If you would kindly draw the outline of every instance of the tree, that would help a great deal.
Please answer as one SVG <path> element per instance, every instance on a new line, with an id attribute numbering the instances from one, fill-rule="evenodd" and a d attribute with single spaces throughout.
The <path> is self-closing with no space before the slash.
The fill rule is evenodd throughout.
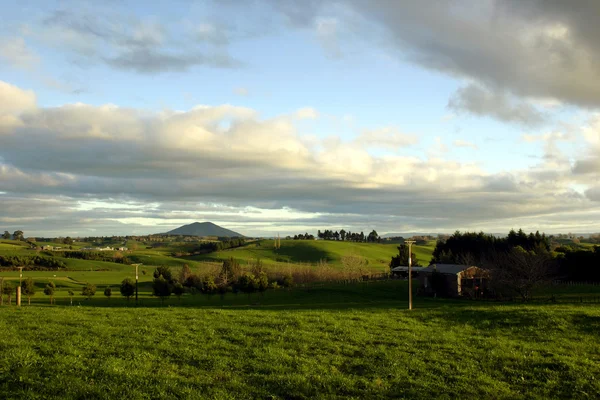
<path id="1" fill-rule="evenodd" d="M 9 305 L 11 305 L 11 297 L 14 290 L 14 287 L 10 282 L 6 281 L 8 282 L 3 282 L 3 284 L 1 288 L 2 293 L 0 293 L 0 296 L 5 295 L 7 296 L 8 304 Z"/>
<path id="2" fill-rule="evenodd" d="M 261 295 L 267 290 L 269 286 L 269 282 L 267 274 L 263 271 L 261 272 L 260 272 L 256 279 L 256 288 L 261 294 Z"/>
<path id="3" fill-rule="evenodd" d="M 374 230 L 370 232 L 367 238 L 367 241 L 370 242 L 377 242 L 379 237 L 378 233 Z"/>
<path id="4" fill-rule="evenodd" d="M 493 251 L 483 260 L 483 265 L 491 272 L 490 281 L 491 286 L 497 294 L 514 293 L 520 296 L 524 302 L 528 301 L 535 289 L 552 280 L 556 265 L 550 254 L 542 248 L 538 249 L 537 253 L 533 251 L 526 251 L 522 247 L 518 246 L 503 252 Z"/>
<path id="5" fill-rule="evenodd" d="M 112 295 L 112 289 L 110 287 L 106 287 L 104 291 L 104 294 L 109 300 Z"/>
<path id="6" fill-rule="evenodd" d="M 130 278 L 125 278 L 121 283 L 120 288 L 120 292 L 122 296 L 126 297 L 128 301 L 129 301 L 131 297 L 135 294 L 135 282 Z"/>
<path id="7" fill-rule="evenodd" d="M 30 300 L 33 295 L 35 295 L 35 285 L 32 278 L 30 277 L 21 282 L 21 290 L 23 295 L 27 296 L 28 300 L 28 304 L 30 305 Z"/>
<path id="8" fill-rule="evenodd" d="M 339 232 L 341 240 L 344 241 L 345 241 L 346 235 L 346 231 L 343 229 L 342 228 Z"/>
<path id="9" fill-rule="evenodd" d="M 19 230 L 18 230 L 13 233 L 13 239 L 16 240 L 23 241 L 24 237 L 23 231 Z"/>
<path id="10" fill-rule="evenodd" d="M 185 283 L 188 278 L 188 277 L 192 275 L 192 272 L 188 264 L 184 264 L 179 273 L 178 280 L 181 283 Z"/>
<path id="11" fill-rule="evenodd" d="M 69 245 L 73 244 L 74 241 L 73 240 L 71 237 L 67 236 L 63 241 L 63 243 Z"/>
<path id="12" fill-rule="evenodd" d="M 227 285 L 231 282 L 235 281 L 240 275 L 242 270 L 240 265 L 238 261 L 233 258 L 229 258 L 228 260 L 224 260 L 222 266 L 221 270 L 219 274 L 219 280 L 221 284 Z M 260 263 L 260 260 L 257 260 L 256 263 Z"/>
<path id="13" fill-rule="evenodd" d="M 173 293 L 177 296 L 179 301 L 180 301 L 181 297 L 184 293 L 184 288 L 182 284 L 178 282 L 173 286 Z"/>
<path id="14" fill-rule="evenodd" d="M 68 293 L 70 299 L 70 303 L 72 306 L 73 302 L 73 297 L 75 294 L 73 290 L 69 290 Z"/>
<path id="15" fill-rule="evenodd" d="M 402 244 L 397 247 L 399 253 L 397 256 L 393 256 L 390 262 L 390 269 L 400 266 L 408 266 L 408 255 L 409 245 Z M 420 266 L 420 265 L 414 253 L 411 253 L 411 265 L 414 266 Z"/>
<path id="16" fill-rule="evenodd" d="M 202 292 L 210 296 L 216 292 L 218 288 L 213 277 L 208 275 L 203 279 L 202 284 Z"/>
<path id="17" fill-rule="evenodd" d="M 170 296 L 172 292 L 172 286 L 167 279 L 160 275 L 153 280 L 153 295 L 158 297 L 161 299 L 161 303 L 164 303 L 164 300 Z"/>
<path id="18" fill-rule="evenodd" d="M 52 304 L 54 303 L 53 299 L 56 288 L 55 284 L 53 282 L 49 282 L 44 289 L 44 294 L 49 296 L 50 298 L 50 304 Z"/>
<path id="19" fill-rule="evenodd" d="M 156 280 L 157 279 L 161 276 L 170 284 L 174 283 L 173 282 L 173 278 L 171 270 L 168 266 L 160 266 L 154 271 L 153 276 Z"/>
<path id="20" fill-rule="evenodd" d="M 87 298 L 88 300 L 92 299 L 90 298 L 95 295 L 96 291 L 96 286 L 90 283 L 87 283 L 83 288 L 81 294 Z"/>
<path id="21" fill-rule="evenodd" d="M 248 297 L 250 297 L 250 294 L 255 291 L 258 287 L 258 283 L 256 278 L 254 274 L 248 272 L 238 278 L 239 289 L 243 292 L 248 294 Z"/>
<path id="22" fill-rule="evenodd" d="M 3 235 L 2 236 L 3 239 L 7 240 L 11 238 L 11 233 L 10 235 L 9 231 L 4 231 Z"/>

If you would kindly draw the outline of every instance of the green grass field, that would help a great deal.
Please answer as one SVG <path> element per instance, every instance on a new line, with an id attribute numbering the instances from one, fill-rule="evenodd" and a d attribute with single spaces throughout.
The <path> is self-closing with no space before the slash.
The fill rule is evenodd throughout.
<path id="1" fill-rule="evenodd" d="M 217 299 L 202 307 L 123 307 L 105 300 L 96 306 L 0 307 L 0 390 L 4 398 L 51 399 L 229 399 L 382 398 L 541 399 L 560 398 L 593 399 L 600 393 L 600 347 L 597 340 L 600 327 L 600 307 L 589 305 L 502 305 L 417 298 L 414 311 L 406 311 L 405 290 L 398 281 L 367 286 L 349 286 L 331 290 L 329 299 L 324 292 L 295 290 L 298 294 L 284 292 L 267 294 L 259 306 L 247 306 L 248 300 L 222 307 Z M 286 295 L 290 303 L 282 306 Z"/>
<path id="2" fill-rule="evenodd" d="M 281 249 L 274 249 L 274 240 L 262 240 L 239 248 L 231 249 L 199 256 L 190 257 L 191 260 L 201 260 L 218 261 L 232 257 L 242 260 L 260 259 L 266 264 L 279 262 L 302 263 L 316 263 L 323 261 L 336 266 L 341 266 L 343 256 L 359 256 L 368 261 L 369 267 L 382 271 L 387 271 L 391 257 L 398 254 L 397 244 L 361 243 L 326 241 L 281 240 Z M 423 246 L 413 246 L 415 256 L 421 265 L 428 265 L 436 242 L 432 242 Z"/>

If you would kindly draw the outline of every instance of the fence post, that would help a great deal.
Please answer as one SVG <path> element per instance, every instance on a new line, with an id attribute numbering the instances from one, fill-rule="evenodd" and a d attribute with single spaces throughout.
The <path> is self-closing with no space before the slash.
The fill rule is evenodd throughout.
<path id="1" fill-rule="evenodd" d="M 19 308 L 21 305 L 21 288 L 22 287 L 18 286 L 16 288 L 16 304 Z"/>

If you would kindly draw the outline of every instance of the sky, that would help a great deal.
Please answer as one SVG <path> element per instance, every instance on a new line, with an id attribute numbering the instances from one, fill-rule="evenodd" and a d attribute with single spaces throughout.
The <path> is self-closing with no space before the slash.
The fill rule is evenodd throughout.
<path id="1" fill-rule="evenodd" d="M 138 235 L 163 232 L 194 221 L 210 221 L 249 236 L 285 235 L 331 229 L 385 233 L 479 231 L 499 233 L 521 228 L 527 231 L 600 233 L 600 90 L 600 2 L 593 0 L 481 0 L 431 0 L 424 2 L 386 0 L 294 1 L 290 0 L 48 1 L 23 0 L 3 4 L 0 32 L 0 231 L 22 229 L 26 236 L 81 236 Z"/>

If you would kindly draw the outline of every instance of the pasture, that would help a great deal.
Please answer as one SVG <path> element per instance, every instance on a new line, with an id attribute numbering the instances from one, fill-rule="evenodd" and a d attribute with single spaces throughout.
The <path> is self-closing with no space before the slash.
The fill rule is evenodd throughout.
<path id="1" fill-rule="evenodd" d="M 259 305 L 206 305 L 202 307 L 107 307 L 112 301 L 93 302 L 95 306 L 17 307 L 0 307 L 0 389 L 6 398 L 51 399 L 114 399 L 171 398 L 194 399 L 266 398 L 279 399 L 328 398 L 533 398 L 596 398 L 600 392 L 600 346 L 597 340 L 600 327 L 600 307 L 589 305 L 506 305 L 427 299 L 418 299 L 412 312 L 406 311 L 405 292 L 392 281 L 390 287 L 373 285 L 367 290 L 347 287 L 344 296 L 324 303 L 324 293 L 308 292 L 302 298 L 283 292 Z M 293 303 L 279 304 L 285 296 L 291 296 Z"/>

